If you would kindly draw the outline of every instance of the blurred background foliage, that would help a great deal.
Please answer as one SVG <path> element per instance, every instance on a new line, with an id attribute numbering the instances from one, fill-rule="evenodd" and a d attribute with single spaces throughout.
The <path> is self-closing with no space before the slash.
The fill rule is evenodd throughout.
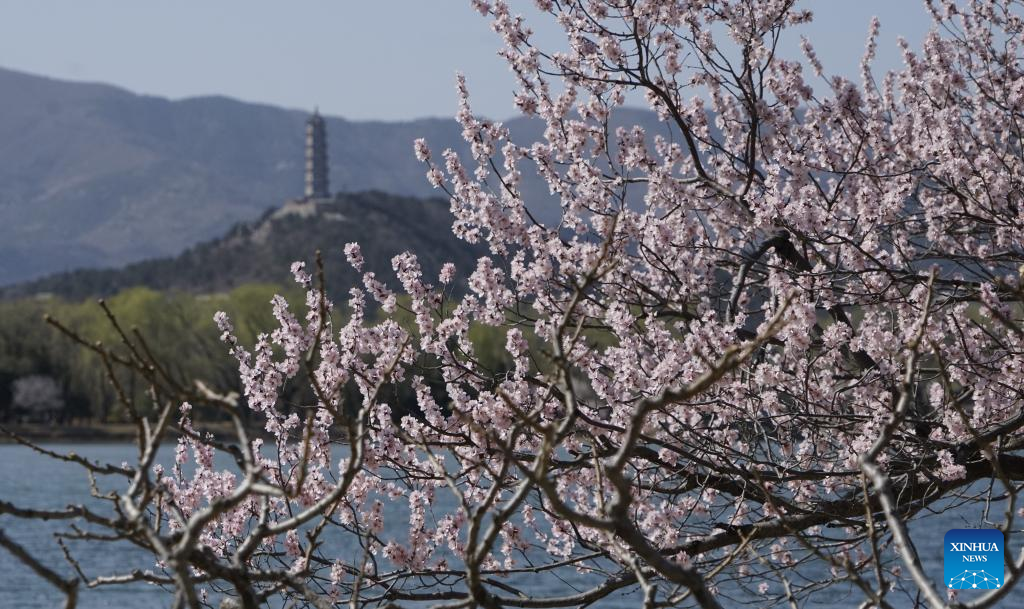
<path id="1" fill-rule="evenodd" d="M 125 422 L 126 418 L 100 360 L 92 351 L 68 338 L 43 320 L 47 314 L 89 342 L 99 341 L 119 352 L 126 352 L 115 329 L 96 300 L 70 301 L 57 297 L 40 297 L 0 301 L 0 421 L 70 425 Z M 220 340 L 213 316 L 219 309 L 228 312 L 242 345 L 251 348 L 260 332 L 269 332 L 277 326 L 270 302 L 274 294 L 283 294 L 298 317 L 305 316 L 304 295 L 298 287 L 286 287 L 268 283 L 250 283 L 222 293 L 197 294 L 140 287 L 125 289 L 105 301 L 125 331 L 137 327 L 154 355 L 173 376 L 189 386 L 197 379 L 219 392 L 239 391 L 237 363 Z M 505 347 L 507 329 L 477 325 L 470 332 L 476 356 L 492 373 L 495 381 L 500 381 L 512 366 Z M 153 407 L 144 383 L 126 373 L 119 379 L 143 412 Z M 443 386 L 432 362 L 424 359 L 418 362 L 412 373 L 426 378 L 440 404 L 444 404 Z M 392 388 L 395 416 L 416 412 L 414 392 L 407 386 Z M 57 387 L 60 393 L 45 400 L 17 399 L 17 388 L 37 386 Z M 297 389 L 284 392 L 282 408 L 311 403 L 313 396 L 301 394 Z M 411 314 L 400 312 L 396 318 L 408 329 L 414 328 Z M 343 323 L 345 315 L 343 303 L 338 303 L 334 323 Z M 346 399 L 359 399 L 355 386 L 348 387 Z M 217 413 L 196 413 L 209 418 L 217 418 Z M 300 379 L 290 384 L 296 388 L 304 386 Z"/>

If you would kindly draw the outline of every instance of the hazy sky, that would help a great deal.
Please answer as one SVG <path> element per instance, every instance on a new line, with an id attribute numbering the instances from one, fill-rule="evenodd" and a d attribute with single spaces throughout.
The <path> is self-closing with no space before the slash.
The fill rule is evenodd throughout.
<path id="1" fill-rule="evenodd" d="M 455 110 L 454 73 L 459 69 L 467 75 L 475 110 L 500 119 L 514 113 L 510 100 L 514 82 L 503 62 L 494 55 L 500 42 L 483 18 L 461 0 L 0 0 L 0 66 L 64 79 L 107 82 L 136 92 L 174 98 L 213 94 L 301 109 L 319 105 L 322 112 L 354 119 L 402 120 L 428 116 L 452 116 Z M 883 19 L 879 52 L 882 68 L 899 65 L 894 38 L 901 33 L 917 46 L 930 24 L 919 0 L 808 0 L 805 5 L 815 12 L 815 23 L 805 29 L 828 70 L 855 76 L 871 15 Z M 531 0 L 512 0 L 515 8 L 532 15 Z M 545 40 L 553 41 L 554 29 L 535 27 Z"/>

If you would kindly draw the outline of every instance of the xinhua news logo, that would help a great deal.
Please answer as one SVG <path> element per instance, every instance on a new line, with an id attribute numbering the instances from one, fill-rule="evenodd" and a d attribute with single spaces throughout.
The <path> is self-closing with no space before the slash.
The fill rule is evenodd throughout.
<path id="1" fill-rule="evenodd" d="M 1004 537 L 1000 531 L 993 529 L 951 529 L 944 536 L 944 580 L 948 589 L 995 589 L 1001 587 L 1004 582 Z"/>

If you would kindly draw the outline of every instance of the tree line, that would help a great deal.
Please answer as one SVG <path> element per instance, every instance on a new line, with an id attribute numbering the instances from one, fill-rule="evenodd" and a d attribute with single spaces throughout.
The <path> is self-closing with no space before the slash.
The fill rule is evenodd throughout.
<path id="1" fill-rule="evenodd" d="M 8 422 L 111 423 L 123 420 L 125 414 L 100 358 L 84 345 L 74 343 L 46 321 L 47 316 L 90 342 L 98 341 L 118 352 L 125 351 L 117 331 L 97 300 L 71 301 L 56 297 L 0 301 L 0 420 Z M 268 304 L 275 293 L 285 296 L 290 302 L 302 303 L 298 289 L 269 283 L 251 283 L 221 293 L 201 294 L 133 287 L 102 301 L 123 329 L 137 328 L 156 358 L 168 363 L 169 373 L 187 383 L 197 380 L 220 392 L 239 391 L 238 363 L 227 354 L 212 319 L 216 311 L 226 311 L 235 322 L 239 338 L 244 344 L 254 344 L 261 329 L 273 326 L 274 316 Z M 504 369 L 503 338 L 491 328 L 481 326 L 474 329 L 474 343 L 497 375 Z M 143 408 L 149 408 L 144 387 L 129 374 L 119 380 Z M 409 412 L 415 401 L 411 393 L 401 389 L 395 396 L 396 412 Z M 284 400 L 298 402 L 307 398 L 298 389 Z M 301 318 L 306 312 L 301 306 L 294 312 Z"/>

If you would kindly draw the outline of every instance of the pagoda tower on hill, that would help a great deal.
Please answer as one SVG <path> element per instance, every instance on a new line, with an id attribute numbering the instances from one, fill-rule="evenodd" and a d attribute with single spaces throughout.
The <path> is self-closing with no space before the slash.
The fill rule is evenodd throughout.
<path id="1" fill-rule="evenodd" d="M 325 122 L 316 109 L 306 122 L 305 167 L 305 200 L 326 199 L 330 197 L 329 187 L 327 153 L 327 146 Z"/>

